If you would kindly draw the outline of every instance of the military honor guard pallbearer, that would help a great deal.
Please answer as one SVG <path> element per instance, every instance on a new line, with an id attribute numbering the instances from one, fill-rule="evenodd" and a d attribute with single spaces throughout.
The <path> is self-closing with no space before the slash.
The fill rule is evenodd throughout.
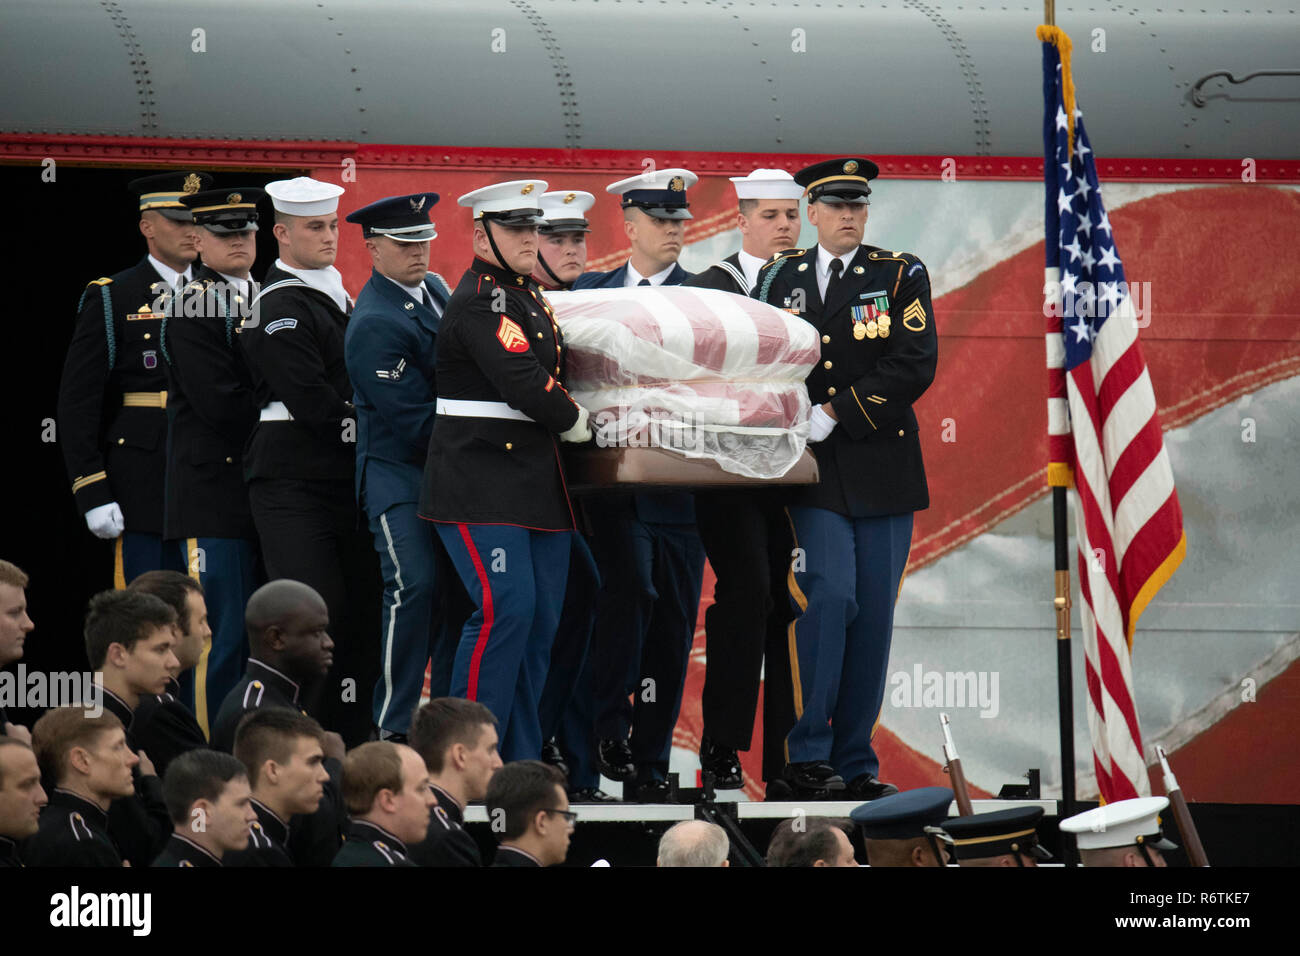
<path id="1" fill-rule="evenodd" d="M 700 597 L 705 554 L 695 527 L 694 499 L 687 493 L 599 496 L 584 503 L 592 525 L 591 545 L 601 577 L 590 649 L 593 685 L 596 693 L 596 732 L 599 772 L 628 784 L 624 794 L 649 803 L 669 799 L 667 777 L 673 730 L 678 716 Z M 690 276 L 677 262 L 683 243 L 685 221 L 691 219 L 687 191 L 699 178 L 687 169 L 669 168 L 631 177 L 606 186 L 607 191 L 620 197 L 625 232 L 632 249 L 628 262 L 611 272 L 583 274 L 573 288 L 645 288 L 680 284 Z M 585 788 L 597 785 L 597 778 L 571 781 Z M 634 705 L 627 699 L 636 690 Z"/>
<path id="2" fill-rule="evenodd" d="M 305 696 L 308 710 L 352 745 L 367 740 L 371 729 L 370 696 L 378 674 L 377 629 L 382 584 L 371 537 L 359 521 L 354 490 L 357 415 L 345 363 L 344 340 L 352 303 L 333 264 L 337 254 L 339 186 L 302 177 L 267 184 L 275 212 L 274 231 L 280 250 L 238 338 L 251 375 L 259 413 L 246 450 L 245 469 L 251 507 L 269 579 L 289 578 L 312 586 L 326 602 L 329 629 L 337 647 L 335 662 L 326 679 Z"/>
<path id="3" fill-rule="evenodd" d="M 556 441 L 589 441 L 588 413 L 571 399 L 563 387 L 564 345 L 552 310 L 531 274 L 536 263 L 539 199 L 548 184 L 534 179 L 496 184 L 462 195 L 457 202 L 472 208 L 474 260 L 448 301 L 439 333 L 436 368 L 437 408 L 418 513 L 434 524 L 475 607 L 460 638 L 452 676 L 451 694 L 484 703 L 499 720 L 502 757 L 508 761 L 539 757 L 542 743 L 538 708 L 565 589 L 574 523 Z"/>
<path id="4" fill-rule="evenodd" d="M 161 322 L 175 294 L 192 279 L 192 267 L 198 255 L 197 233 L 191 212 L 181 200 L 212 182 L 208 174 L 182 171 L 135 179 L 128 186 L 137 195 L 140 214 L 139 228 L 147 243 L 147 255 L 130 269 L 91 281 L 83 294 L 62 375 L 57 411 L 59 435 L 75 501 L 91 532 L 101 539 L 116 540 L 114 583 L 120 589 L 142 572 L 159 569 L 185 570 L 177 549 L 164 544 L 164 478 L 166 469 L 167 379 L 159 342 Z"/>
<path id="5" fill-rule="evenodd" d="M 469 609 L 458 580 L 432 527 L 416 515 L 422 476 L 436 414 L 436 347 L 443 315 L 452 292 L 442 277 L 429 271 L 430 248 L 437 231 L 429 215 L 440 196 L 427 192 L 381 199 L 349 214 L 346 221 L 359 225 L 373 264 L 372 276 L 358 295 L 345 338 L 346 361 L 357 415 L 356 492 L 358 505 L 367 515 L 384 580 L 380 635 L 380 677 L 374 691 L 372 717 L 380 738 L 404 741 L 422 690 L 426 667 L 435 655 L 434 696 L 444 696 L 450 683 L 451 658 Z"/>
<path id="6" fill-rule="evenodd" d="M 244 481 L 243 449 L 259 416 L 252 381 L 239 349 L 239 327 L 260 287 L 250 274 L 256 254 L 257 205 L 266 195 L 260 187 L 230 187 L 187 194 L 181 199 L 193 216 L 202 263 L 175 308 L 163 318 L 159 338 L 167 373 L 167 455 L 164 538 L 178 549 L 188 573 L 201 584 L 212 634 L 193 670 L 180 676 L 182 700 L 190 706 L 205 737 L 227 692 L 240 680 L 247 654 L 243 609 L 264 578 L 254 522 Z"/>
<path id="7" fill-rule="evenodd" d="M 700 763 L 719 789 L 741 788 L 744 780 L 737 751 L 749 750 L 761 681 L 765 682 L 764 705 L 763 776 L 769 783 L 780 779 L 785 765 L 785 736 L 793 725 L 792 690 L 786 632 L 792 615 L 786 585 L 793 543 L 783 488 L 752 488 L 697 491 L 695 497 L 698 531 L 716 578 L 713 603 L 704 616 L 707 639 L 706 675 L 701 701 L 703 722 Z M 765 261 L 794 245 L 800 229 L 799 201 L 805 190 L 783 169 L 757 169 L 743 177 L 732 177 L 738 203 L 736 222 L 742 237 L 742 249 L 682 283 L 748 296 Z"/>
<path id="8" fill-rule="evenodd" d="M 914 404 L 934 379 L 937 343 L 927 270 L 915 256 L 862 244 L 868 212 L 869 183 L 879 168 L 868 159 L 846 158 L 814 164 L 794 176 L 807 191 L 809 220 L 818 230 L 817 246 L 780 253 L 760 270 L 755 297 L 800 316 L 821 332 L 821 361 L 806 379 L 812 408 L 810 441 L 820 469 L 820 483 L 797 490 L 788 506 L 802 560 L 792 567 L 789 592 L 801 614 L 791 625 L 795 724 L 787 738 L 788 760 L 784 781 L 800 796 L 872 799 L 897 791 L 877 778 L 880 763 L 871 743 L 883 699 L 895 604 L 910 548 L 914 512 L 929 506 Z"/>

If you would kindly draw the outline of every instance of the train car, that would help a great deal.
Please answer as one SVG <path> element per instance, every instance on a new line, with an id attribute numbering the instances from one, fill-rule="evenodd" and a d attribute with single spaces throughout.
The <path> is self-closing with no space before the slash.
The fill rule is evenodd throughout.
<path id="1" fill-rule="evenodd" d="M 1038 769 L 1044 797 L 1060 796 L 1044 350 L 1042 97 L 1037 4 L 978 5 L 900 0 L 835 4 L 584 0 L 261 3 L 71 1 L 0 9 L 0 49 L 10 81 L 0 112 L 0 181 L 10 209 L 7 358 L 9 469 L 3 553 L 33 573 L 34 663 L 75 660 L 83 600 L 106 581 L 107 558 L 72 509 L 54 427 L 55 393 L 77 299 L 86 281 L 128 265 L 140 255 L 125 181 L 143 170 L 200 167 L 233 184 L 306 174 L 344 186 L 341 214 L 389 194 L 438 191 L 432 268 L 454 282 L 469 262 L 469 219 L 454 197 L 495 180 L 525 175 L 596 194 L 589 269 L 610 269 L 627 258 L 617 202 L 603 186 L 649 167 L 683 166 L 699 173 L 682 265 L 699 271 L 740 246 L 730 177 L 761 166 L 795 169 L 830 155 L 869 155 L 881 165 L 865 241 L 919 255 L 931 274 L 941 354 L 937 379 L 917 406 L 933 505 L 917 517 L 877 737 L 884 777 L 904 788 L 945 782 L 938 711 L 949 712 L 976 795 L 991 795 Z M 1300 640 L 1295 537 L 1300 489 L 1292 474 L 1300 457 L 1300 71 L 1294 67 L 1298 13 L 1239 0 L 1218 0 L 1211 9 L 1057 6 L 1057 22 L 1074 37 L 1073 69 L 1119 254 L 1141 296 L 1142 339 L 1184 516 L 1188 556 L 1144 613 L 1132 646 L 1136 701 L 1149 764 L 1158 744 L 1168 749 L 1185 791 L 1203 802 L 1293 804 L 1300 779 L 1288 731 L 1300 718 Z M 693 784 L 705 646 L 702 608 L 673 767 Z M 1080 798 L 1095 796 L 1081 653 L 1076 647 L 1075 746 Z M 338 266 L 355 294 L 369 269 L 358 231 L 344 224 Z M 744 767 L 757 780 L 759 731 Z M 806 221 L 800 244 L 816 242 Z"/>

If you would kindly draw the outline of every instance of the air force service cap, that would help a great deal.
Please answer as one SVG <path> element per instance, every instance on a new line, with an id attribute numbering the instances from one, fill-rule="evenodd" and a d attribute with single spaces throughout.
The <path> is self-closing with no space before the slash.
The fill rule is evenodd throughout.
<path id="1" fill-rule="evenodd" d="M 581 232 L 591 232 L 588 221 L 585 217 L 587 211 L 594 205 L 595 198 L 590 192 L 558 190 L 544 193 L 540 198 L 543 220 L 539 225 L 539 231 L 544 234 L 555 234 Z"/>
<path id="2" fill-rule="evenodd" d="M 1035 806 L 1013 808 L 968 816 L 948 818 L 936 829 L 936 835 L 950 845 L 957 861 L 987 858 L 1019 853 L 1041 860 L 1050 860 L 1052 855 L 1038 844 L 1036 827 L 1043 816 L 1043 808 Z"/>
<path id="3" fill-rule="evenodd" d="M 340 186 L 306 177 L 298 177 L 293 179 L 276 181 L 266 184 L 265 191 L 271 198 L 274 209 L 281 213 L 303 217 L 325 216 L 337 211 L 339 197 L 345 190 Z"/>
<path id="4" fill-rule="evenodd" d="M 953 798 L 953 791 L 944 787 L 924 787 L 892 794 L 859 806 L 851 812 L 850 817 L 860 827 L 864 838 L 876 840 L 909 839 L 926 836 L 925 827 L 936 826 L 946 820 Z"/>
<path id="5" fill-rule="evenodd" d="M 765 169 L 759 168 L 742 177 L 730 177 L 738 199 L 790 199 L 799 200 L 804 194 L 804 187 L 798 184 L 790 173 L 781 169 Z"/>
<path id="6" fill-rule="evenodd" d="M 138 195 L 140 212 L 155 211 L 169 219 L 182 222 L 192 222 L 191 210 L 184 204 L 183 199 L 198 192 L 211 184 L 213 177 L 205 173 L 186 171 L 177 171 L 138 178 L 128 183 L 128 189 Z"/>
<path id="7" fill-rule="evenodd" d="M 435 226 L 430 219 L 431 208 L 439 201 L 439 194 L 430 192 L 384 198 L 352 212 L 345 217 L 347 222 L 362 225 L 364 239 L 381 235 L 398 242 L 425 242 L 437 237 Z"/>
<path id="8" fill-rule="evenodd" d="M 869 181 L 879 175 L 878 166 L 872 161 L 862 158 L 843 158 L 820 162 L 807 167 L 794 174 L 795 181 L 805 189 L 810 202 L 824 201 L 866 204 L 871 191 Z"/>
<path id="9" fill-rule="evenodd" d="M 669 168 L 644 173 L 613 183 L 606 187 L 607 192 L 621 196 L 621 208 L 638 208 L 653 218 L 668 220 L 684 220 L 694 218 L 688 210 L 686 190 L 698 182 L 698 177 L 690 171 L 682 168 Z"/>
<path id="10" fill-rule="evenodd" d="M 218 234 L 232 234 L 258 230 L 258 215 L 256 204 L 266 195 L 263 189 L 256 187 L 231 187 L 206 190 L 185 196 L 182 201 L 192 214 L 194 223 Z"/>
<path id="11" fill-rule="evenodd" d="M 471 208 L 474 220 L 488 220 L 508 226 L 540 225 L 542 218 L 541 197 L 547 188 L 547 182 L 542 180 L 516 180 L 483 187 L 460 196 L 458 200 L 459 205 Z"/>
<path id="12" fill-rule="evenodd" d="M 1082 850 L 1102 849 L 1146 845 L 1162 850 L 1176 850 L 1177 846 L 1163 837 L 1157 815 L 1168 807 L 1169 802 L 1166 796 L 1125 799 L 1107 804 L 1062 820 L 1059 825 L 1062 832 L 1075 834 L 1078 848 Z"/>

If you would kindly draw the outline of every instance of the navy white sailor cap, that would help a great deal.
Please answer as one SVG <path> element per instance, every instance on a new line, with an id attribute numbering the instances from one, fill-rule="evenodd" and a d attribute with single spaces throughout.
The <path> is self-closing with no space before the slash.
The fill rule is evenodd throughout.
<path id="1" fill-rule="evenodd" d="M 621 208 L 638 208 L 654 218 L 676 220 L 681 220 L 694 218 L 689 212 L 686 191 L 698 182 L 698 176 L 685 168 L 669 168 L 649 171 L 611 184 L 606 187 L 607 192 L 622 196 Z"/>
<path id="2" fill-rule="evenodd" d="M 426 242 L 437 236 L 435 225 L 430 219 L 430 210 L 439 200 L 439 194 L 431 192 L 418 193 L 384 198 L 352 212 L 345 217 L 347 222 L 362 225 L 364 238 L 383 236 L 398 242 Z"/>
<path id="3" fill-rule="evenodd" d="M 487 219 L 511 226 L 539 225 L 542 214 L 540 198 L 547 188 L 547 181 L 530 179 L 511 181 L 489 185 L 459 196 L 458 205 L 471 207 L 474 220 Z"/>
<path id="4" fill-rule="evenodd" d="M 281 213 L 303 217 L 309 217 L 329 215 L 337 210 L 339 198 L 345 191 L 343 187 L 307 177 L 298 177 L 293 179 L 275 181 L 267 184 L 265 190 L 271 198 L 274 209 Z"/>
<path id="5" fill-rule="evenodd" d="M 550 234 L 574 232 L 591 232 L 585 213 L 595 204 L 595 196 L 589 192 L 573 190 L 558 190 L 544 193 L 540 198 L 543 221 L 538 227 L 541 232 Z"/>
<path id="6" fill-rule="evenodd" d="M 798 184 L 790 173 L 785 170 L 760 168 L 752 171 L 744 177 L 730 177 L 730 181 L 734 184 L 738 199 L 800 199 L 804 193 L 804 187 Z"/>
<path id="7" fill-rule="evenodd" d="M 1126 799 L 1109 803 L 1062 820 L 1059 825 L 1062 832 L 1075 834 L 1079 850 L 1126 847 L 1142 844 L 1160 849 L 1177 849 L 1176 845 L 1162 837 L 1158 814 L 1169 806 L 1168 798 L 1163 796 Z"/>

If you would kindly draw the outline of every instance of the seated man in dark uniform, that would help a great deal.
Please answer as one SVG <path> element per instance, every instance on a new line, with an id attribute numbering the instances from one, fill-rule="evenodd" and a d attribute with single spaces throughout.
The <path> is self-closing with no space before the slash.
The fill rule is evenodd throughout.
<path id="1" fill-rule="evenodd" d="M 144 865 L 162 851 L 172 827 L 162 795 L 161 780 L 135 732 L 135 711 L 143 697 L 164 693 L 171 676 L 179 665 L 174 654 L 176 613 L 161 600 L 147 593 L 124 591 L 104 591 L 92 598 L 85 622 L 84 632 L 87 657 L 100 690 L 104 709 L 119 718 L 125 730 L 128 747 L 141 758 L 134 774 L 136 794 L 130 799 L 114 801 L 109 811 L 109 826 L 125 857 Z M 152 731 L 166 742 L 166 750 L 173 753 L 192 745 L 183 732 L 151 721 Z"/>
<path id="2" fill-rule="evenodd" d="M 329 613 L 321 596 L 310 586 L 288 579 L 279 579 L 262 586 L 250 597 L 245 616 L 251 651 L 244 676 L 221 704 L 213 730 L 212 747 L 228 752 L 232 751 L 236 728 L 245 713 L 263 707 L 284 707 L 304 713 L 302 699 L 306 686 L 322 679 L 328 672 L 333 660 L 334 643 L 327 631 L 330 625 Z"/>
<path id="3" fill-rule="evenodd" d="M 325 794 L 325 786 L 331 783 L 322 746 L 325 734 L 315 720 L 299 712 L 285 708 L 271 707 L 252 711 L 243 718 L 236 733 L 234 755 L 246 768 L 252 789 L 252 803 L 257 819 L 248 825 L 248 848 L 226 856 L 225 863 L 231 866 L 295 866 L 289 845 L 290 828 L 294 818 L 317 813 Z"/>
<path id="4" fill-rule="evenodd" d="M 423 760 L 408 746 L 387 741 L 375 741 L 360 746 L 349 753 L 344 763 L 343 784 L 344 797 L 351 817 L 345 842 L 333 862 L 334 867 L 415 866 L 407 857 L 407 846 L 425 839 L 430 820 L 430 810 L 436 803 Z"/>
<path id="5" fill-rule="evenodd" d="M 204 867 L 221 866 L 224 854 L 245 848 L 249 842 L 248 827 L 255 819 L 247 775 L 242 764 L 230 755 L 208 750 L 196 750 L 179 756 L 169 768 L 163 783 L 164 795 L 174 826 L 171 836 L 164 850 L 152 865 L 156 867 Z"/>
<path id="6" fill-rule="evenodd" d="M 207 747 L 207 739 L 192 709 L 182 702 L 186 699 L 178 680 L 199 664 L 213 634 L 208 624 L 203 588 L 195 579 L 177 571 L 157 570 L 144 573 L 131 582 L 127 590 L 151 594 L 166 603 L 176 614 L 174 654 L 178 662 L 162 694 L 141 694 L 130 725 L 133 741 L 149 755 L 160 778 L 165 780 L 166 768 L 175 757 L 192 749 Z"/>
<path id="7" fill-rule="evenodd" d="M 299 696 L 313 682 L 321 680 L 329 671 L 334 644 L 326 630 L 331 623 L 324 601 L 311 586 L 283 578 L 260 587 L 250 599 L 245 615 L 251 650 L 245 675 L 222 703 L 214 728 L 212 747 L 229 752 L 233 749 L 237 727 L 245 714 L 262 708 L 281 707 L 305 714 Z M 325 798 L 317 813 L 299 817 L 291 823 L 291 855 L 299 866 L 329 866 L 341 842 L 345 815 L 338 783 L 345 748 L 338 733 L 326 732 L 322 743 L 331 780 L 325 787 Z"/>
<path id="8" fill-rule="evenodd" d="M 80 706 L 51 709 L 38 720 L 33 729 L 33 747 L 43 778 L 54 783 L 49 803 L 41 813 L 38 832 L 25 841 L 19 852 L 26 866 L 120 866 L 124 864 L 116 841 L 109 833 L 108 808 L 114 800 L 134 795 L 132 772 L 139 760 L 127 745 L 121 722 L 111 712 L 89 718 Z"/>
<path id="9" fill-rule="evenodd" d="M 40 810 L 49 802 L 40 781 L 40 768 L 29 743 L 9 737 L 0 736 L 0 868 L 23 866 L 17 852 L 17 843 L 38 831 Z"/>
<path id="10" fill-rule="evenodd" d="M 420 707 L 413 717 L 409 737 L 410 745 L 423 759 L 430 776 L 430 783 L 437 800 L 426 839 L 410 847 L 410 857 L 420 866 L 482 866 L 478 844 L 463 826 L 465 805 L 486 797 L 490 779 L 503 764 L 497 749 L 498 739 L 494 716 L 483 704 L 458 698 L 438 698 Z"/>
<path id="11" fill-rule="evenodd" d="M 488 790 L 486 804 L 490 821 L 504 818 L 504 827 L 499 834 L 500 843 L 492 867 L 544 867 L 562 863 L 566 858 L 576 815 L 569 808 L 564 775 L 550 765 L 530 760 L 507 764 L 494 774 Z"/>

